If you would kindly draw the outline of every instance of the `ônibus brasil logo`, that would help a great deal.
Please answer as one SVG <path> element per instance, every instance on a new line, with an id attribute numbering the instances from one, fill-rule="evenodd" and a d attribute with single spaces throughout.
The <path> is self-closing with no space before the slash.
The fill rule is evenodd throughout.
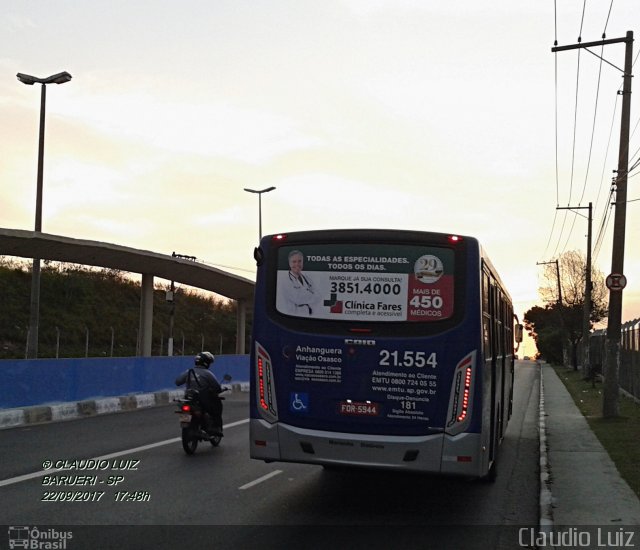
<path id="1" fill-rule="evenodd" d="M 40 550 L 64 550 L 68 548 L 68 543 L 73 537 L 72 531 L 63 531 L 53 528 L 40 529 L 36 526 L 32 527 L 26 526 L 11 526 L 8 528 L 9 546 L 10 549 L 19 549 L 17 548 Z"/>

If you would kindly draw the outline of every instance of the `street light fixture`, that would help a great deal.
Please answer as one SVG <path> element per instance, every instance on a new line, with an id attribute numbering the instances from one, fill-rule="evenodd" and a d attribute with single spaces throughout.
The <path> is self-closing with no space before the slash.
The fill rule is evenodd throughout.
<path id="1" fill-rule="evenodd" d="M 70 81 L 72 77 L 67 71 L 41 78 L 21 73 L 16 74 L 19 81 L 26 85 L 41 84 L 41 103 L 40 116 L 39 139 L 36 206 L 35 223 L 35 231 L 40 232 L 42 228 L 42 200 L 43 178 L 44 140 L 45 124 L 46 84 L 62 84 Z M 27 346 L 27 358 L 34 359 L 38 357 L 38 336 L 39 314 L 40 282 L 40 259 L 34 257 L 33 261 L 30 312 L 30 325 Z"/>
<path id="2" fill-rule="evenodd" d="M 244 191 L 252 193 L 258 194 L 259 198 L 259 241 L 262 237 L 262 225 L 261 202 L 261 198 L 262 194 L 272 191 L 276 189 L 276 187 L 272 186 L 261 190 L 257 190 L 246 188 L 244 188 Z"/>
<path id="3" fill-rule="evenodd" d="M 65 71 L 45 78 L 41 78 L 21 73 L 18 73 L 17 76 L 18 80 L 27 85 L 32 85 L 36 83 L 45 84 L 62 84 L 69 81 L 73 78 L 69 73 Z"/>

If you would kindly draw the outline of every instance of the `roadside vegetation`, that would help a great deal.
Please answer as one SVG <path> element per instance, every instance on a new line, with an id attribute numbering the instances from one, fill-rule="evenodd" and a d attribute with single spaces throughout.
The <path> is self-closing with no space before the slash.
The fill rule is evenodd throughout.
<path id="1" fill-rule="evenodd" d="M 593 389 L 591 380 L 584 380 L 582 371 L 577 371 L 570 368 L 553 365 L 554 369 L 567 388 L 578 408 L 585 417 L 591 428 L 615 464 L 618 470 L 634 492 L 640 497 L 640 404 L 629 398 L 621 396 L 619 401 L 620 411 L 620 416 L 616 418 L 602 418 L 602 383 L 597 381 Z"/>
<path id="2" fill-rule="evenodd" d="M 72 357 L 136 356 L 140 315 L 140 282 L 127 273 L 115 270 L 89 268 L 74 264 L 43 261 L 41 276 L 39 339 L 39 358 Z M 193 355 L 204 348 L 216 353 L 236 353 L 236 308 L 235 303 L 212 294 L 177 285 L 173 334 L 175 355 Z M 31 263 L 0 256 L 0 359 L 19 359 L 25 357 L 26 344 L 29 321 L 31 282 Z M 166 300 L 166 291 L 170 285 L 157 283 L 154 292 L 154 313 L 152 355 L 167 355 L 171 305 Z"/>
<path id="3" fill-rule="evenodd" d="M 545 305 L 536 305 L 524 313 L 524 327 L 536 343 L 539 352 L 549 363 L 566 364 L 569 360 L 576 371 L 579 363 L 578 354 L 584 331 L 585 275 L 586 271 L 586 260 L 580 251 L 566 251 L 551 265 L 544 265 L 545 284 L 538 290 Z M 604 276 L 599 270 L 592 268 L 591 278 L 592 284 L 590 318 L 589 328 L 605 318 L 608 312 L 608 292 L 604 282 Z M 569 357 L 565 358 L 563 350 L 567 350 Z"/>

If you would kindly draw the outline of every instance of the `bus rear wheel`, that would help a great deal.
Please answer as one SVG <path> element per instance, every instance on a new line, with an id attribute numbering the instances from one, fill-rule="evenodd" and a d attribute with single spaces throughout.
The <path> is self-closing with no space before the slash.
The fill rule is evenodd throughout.
<path id="1" fill-rule="evenodd" d="M 501 434 L 503 429 L 502 422 L 502 417 L 500 414 L 497 419 L 497 424 L 494 437 L 493 446 L 493 460 L 491 465 L 486 475 L 482 477 L 482 480 L 491 483 L 495 482 L 497 478 L 498 470 L 498 461 L 499 449 L 502 438 Z"/>
<path id="2" fill-rule="evenodd" d="M 482 478 L 482 480 L 489 483 L 493 483 L 496 481 L 497 477 L 498 470 L 497 465 L 497 456 L 493 461 L 490 468 L 486 475 Z"/>

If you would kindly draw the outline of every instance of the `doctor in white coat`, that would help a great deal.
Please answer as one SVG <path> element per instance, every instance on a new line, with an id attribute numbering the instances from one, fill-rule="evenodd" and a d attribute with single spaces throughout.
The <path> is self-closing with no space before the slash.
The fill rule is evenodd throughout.
<path id="1" fill-rule="evenodd" d="M 280 312 L 298 316 L 314 316 L 314 309 L 317 315 L 322 298 L 317 294 L 313 284 L 309 277 L 302 273 L 304 258 L 303 253 L 298 250 L 293 250 L 288 254 L 289 271 L 286 277 L 281 278 L 280 286 L 278 290 L 279 304 L 278 308 Z"/>

